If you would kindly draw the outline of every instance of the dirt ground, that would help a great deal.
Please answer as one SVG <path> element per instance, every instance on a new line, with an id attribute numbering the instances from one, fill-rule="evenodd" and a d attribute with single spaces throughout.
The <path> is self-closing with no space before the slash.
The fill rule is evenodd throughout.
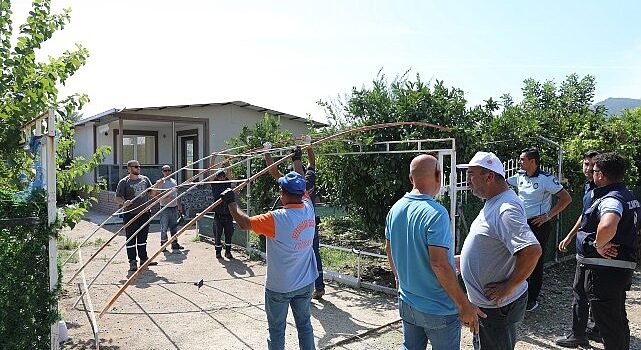
<path id="1" fill-rule="evenodd" d="M 181 237 L 180 242 L 186 249 L 182 251 L 162 253 L 156 260 L 159 264 L 148 269 L 130 286 L 104 317 L 98 319 L 102 349 L 266 349 L 266 321 L 263 302 L 265 265 L 259 261 L 253 261 L 239 251 L 234 251 L 236 260 L 215 260 L 213 247 L 209 244 L 195 240 L 195 230 L 189 230 Z M 332 282 L 327 285 L 327 293 L 323 301 L 312 302 L 312 320 L 318 349 L 380 350 L 398 349 L 402 341 L 402 331 L 394 298 L 387 295 L 352 289 Z M 546 275 L 539 308 L 528 314 L 520 329 L 517 349 L 557 349 L 552 340 L 568 331 L 571 323 L 571 286 L 574 270 L 573 263 L 565 263 L 546 270 Z M 78 279 L 64 286 L 60 306 L 71 338 L 60 349 L 94 349 L 93 335 L 83 304 L 72 307 L 79 295 Z M 95 310 L 99 311 L 129 276 L 127 260 L 123 249 L 97 279 L 89 294 Z M 641 350 L 641 274 L 637 270 L 632 290 L 628 294 L 628 314 L 632 336 L 632 349 Z M 118 237 L 87 268 L 86 275 L 88 284 L 124 242 L 124 237 Z M 74 230 L 64 233 L 68 238 L 81 240 L 96 229 L 96 224 L 84 220 Z M 286 335 L 286 349 L 298 349 L 294 323 L 290 312 Z M 90 241 L 109 239 L 120 225 L 108 225 L 98 231 Z M 152 225 L 148 250 L 151 255 L 159 246 L 158 225 Z M 70 263 L 63 269 L 65 283 L 80 266 L 76 263 Z M 464 330 L 461 348 L 471 348 L 471 336 Z M 96 246 L 82 248 L 85 261 L 95 250 Z M 603 349 L 601 344 L 591 342 L 589 349 Z M 200 289 L 193 283 L 202 279 L 204 283 Z"/>

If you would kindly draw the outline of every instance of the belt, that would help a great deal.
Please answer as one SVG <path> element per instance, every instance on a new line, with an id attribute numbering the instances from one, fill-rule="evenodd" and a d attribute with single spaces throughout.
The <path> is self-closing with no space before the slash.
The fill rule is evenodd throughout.
<path id="1" fill-rule="evenodd" d="M 587 258 L 576 255 L 577 262 L 585 265 L 589 265 L 620 268 L 631 269 L 635 270 L 636 266 L 636 262 L 621 260 L 617 260 L 601 258 Z"/>

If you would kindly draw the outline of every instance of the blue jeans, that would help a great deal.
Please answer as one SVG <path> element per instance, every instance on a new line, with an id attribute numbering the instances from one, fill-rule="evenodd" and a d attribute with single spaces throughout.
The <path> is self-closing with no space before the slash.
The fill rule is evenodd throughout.
<path id="1" fill-rule="evenodd" d="M 517 340 L 516 333 L 518 324 L 523 320 L 528 297 L 528 293 L 526 292 L 516 300 L 509 304 L 499 308 L 479 308 L 488 316 L 485 318 L 479 318 L 480 326 L 478 335 L 474 335 L 473 340 L 473 346 L 475 350 L 483 349 L 500 350 L 510 350 L 514 349 Z"/>
<path id="2" fill-rule="evenodd" d="M 160 215 L 160 225 L 161 241 L 161 245 L 168 241 L 167 231 L 169 230 L 172 236 L 177 233 L 178 221 L 179 216 L 177 206 L 175 207 L 164 207 Z"/>
<path id="3" fill-rule="evenodd" d="M 315 227 L 315 232 L 313 240 L 313 250 L 315 255 L 317 270 L 319 275 L 315 281 L 315 290 L 324 290 L 325 286 L 323 278 L 323 271 L 322 262 L 320 254 L 320 244 L 318 220 L 317 219 L 317 223 Z"/>
<path id="4" fill-rule="evenodd" d="M 429 340 L 433 350 L 457 350 L 460 348 L 461 326 L 460 319 L 458 314 L 448 315 L 432 315 L 421 312 L 399 298 L 399 309 L 403 324 L 403 330 L 404 342 L 401 349 L 406 350 L 426 349 Z"/>
<path id="5" fill-rule="evenodd" d="M 265 288 L 265 310 L 267 315 L 268 327 L 268 333 L 267 344 L 269 350 L 281 350 L 285 349 L 285 337 L 286 321 L 289 307 L 291 306 L 297 329 L 300 350 L 314 350 L 315 348 L 313 331 L 311 323 L 311 315 L 310 310 L 311 298 L 314 288 L 314 282 L 309 285 L 289 293 L 278 293 Z"/>

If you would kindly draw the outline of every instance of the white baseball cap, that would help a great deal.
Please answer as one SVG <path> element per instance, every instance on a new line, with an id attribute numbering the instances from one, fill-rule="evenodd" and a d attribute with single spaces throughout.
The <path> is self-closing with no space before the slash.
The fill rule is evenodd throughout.
<path id="1" fill-rule="evenodd" d="M 501 175 L 505 177 L 505 172 L 503 164 L 500 160 L 494 153 L 490 152 L 477 152 L 469 162 L 468 164 L 460 164 L 456 166 L 462 168 L 467 168 L 471 166 L 479 166 L 492 171 Z"/>

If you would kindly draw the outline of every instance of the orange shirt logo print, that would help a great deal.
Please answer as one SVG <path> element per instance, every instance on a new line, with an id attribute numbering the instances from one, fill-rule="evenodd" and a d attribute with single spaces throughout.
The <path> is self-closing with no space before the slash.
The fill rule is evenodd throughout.
<path id="1" fill-rule="evenodd" d="M 311 227 L 311 228 L 315 227 L 315 220 L 305 220 L 300 223 L 297 226 L 294 230 L 292 234 L 292 238 L 296 240 L 298 240 L 300 235 L 302 232 L 304 230 Z"/>
<path id="2" fill-rule="evenodd" d="M 298 240 L 300 235 L 302 231 L 306 229 L 315 227 L 315 220 L 305 220 L 299 223 L 292 233 L 292 237 L 294 240 Z M 311 246 L 313 242 L 313 239 L 308 239 L 296 243 L 294 247 L 295 250 L 299 250 Z"/>

